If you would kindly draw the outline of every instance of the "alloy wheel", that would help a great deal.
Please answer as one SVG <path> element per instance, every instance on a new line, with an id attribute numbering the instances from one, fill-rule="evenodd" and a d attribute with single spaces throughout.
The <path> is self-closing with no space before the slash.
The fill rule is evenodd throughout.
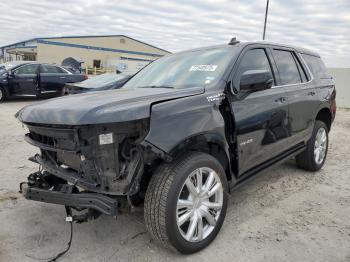
<path id="1" fill-rule="evenodd" d="M 327 136 L 326 131 L 322 126 L 317 132 L 315 140 L 314 151 L 314 157 L 315 161 L 319 166 L 324 160 L 326 155 L 327 147 Z"/>
<path id="2" fill-rule="evenodd" d="M 203 240 L 209 236 L 214 229 L 219 218 L 223 205 L 223 197 L 224 191 L 218 174 L 212 169 L 207 167 L 203 167 L 195 170 L 189 175 L 181 189 L 177 202 L 177 226 L 183 238 L 190 242 L 198 242 Z"/>

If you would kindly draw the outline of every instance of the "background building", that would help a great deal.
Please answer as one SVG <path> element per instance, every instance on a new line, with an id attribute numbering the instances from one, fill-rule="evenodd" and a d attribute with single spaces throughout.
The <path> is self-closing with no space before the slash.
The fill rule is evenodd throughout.
<path id="1" fill-rule="evenodd" d="M 167 51 L 129 37 L 122 35 L 105 35 L 103 36 L 78 36 L 60 37 L 38 38 L 28 40 L 0 47 L 0 63 L 9 61 L 30 60 L 52 63 L 61 64 L 64 59 L 68 57 L 78 58 L 84 61 L 83 68 L 102 68 L 115 69 L 116 67 L 122 71 L 134 71 L 134 69 L 141 68 L 146 64 L 171 52 Z"/>

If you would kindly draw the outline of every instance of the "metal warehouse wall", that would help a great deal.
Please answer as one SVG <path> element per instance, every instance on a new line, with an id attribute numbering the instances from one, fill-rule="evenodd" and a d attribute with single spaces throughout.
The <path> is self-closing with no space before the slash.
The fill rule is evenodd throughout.
<path id="1" fill-rule="evenodd" d="M 328 70 L 329 72 L 333 77 L 335 81 L 337 94 L 336 93 L 336 97 L 337 107 L 348 108 L 350 108 L 350 68 L 329 68 Z"/>
<path id="2" fill-rule="evenodd" d="M 55 63 L 60 64 L 63 59 L 71 56 L 81 58 L 85 61 L 84 66 L 93 67 L 93 60 L 101 60 L 102 66 L 105 68 L 109 60 L 121 59 L 121 57 L 132 59 L 139 59 L 154 60 L 169 53 L 167 52 L 132 39 L 125 37 L 93 37 L 89 38 L 85 37 L 77 38 L 54 38 L 38 40 L 37 49 L 37 60 L 43 62 Z M 124 43 L 120 43 L 122 39 Z"/>

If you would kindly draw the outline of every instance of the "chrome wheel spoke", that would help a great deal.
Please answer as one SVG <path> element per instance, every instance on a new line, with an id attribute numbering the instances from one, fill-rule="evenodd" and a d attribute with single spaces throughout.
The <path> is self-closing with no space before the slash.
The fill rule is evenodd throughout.
<path id="1" fill-rule="evenodd" d="M 208 209 L 204 209 L 202 212 L 204 213 L 202 214 L 203 216 L 206 220 L 211 226 L 215 226 L 216 225 L 216 221 L 214 216 L 212 215 Z"/>
<path id="2" fill-rule="evenodd" d="M 196 173 L 196 188 L 198 191 L 199 193 L 202 189 L 202 178 L 203 180 L 202 174 L 202 170 L 199 168 Z"/>
<path id="3" fill-rule="evenodd" d="M 200 214 L 198 217 L 197 228 L 197 230 L 198 240 L 202 240 L 203 238 L 203 222 L 202 217 Z"/>
<path id="4" fill-rule="evenodd" d="M 177 207 L 178 209 L 185 208 L 192 208 L 193 206 L 193 201 L 189 200 L 179 199 L 177 203 Z"/>
<path id="5" fill-rule="evenodd" d="M 222 208 L 222 203 L 218 202 L 219 203 L 212 202 L 206 201 L 208 202 L 203 202 L 203 206 L 204 205 L 210 209 L 217 210 L 221 210 Z"/>
<path id="6" fill-rule="evenodd" d="M 209 198 L 210 197 L 214 195 L 221 187 L 222 189 L 221 183 L 219 182 L 217 182 L 208 193 Z"/>
<path id="7" fill-rule="evenodd" d="M 203 191 L 204 190 L 205 192 L 209 192 L 209 191 L 212 186 L 213 182 L 215 179 L 215 174 L 214 172 L 210 172 L 205 183 Z"/>
<path id="8" fill-rule="evenodd" d="M 189 241 L 191 241 L 193 239 L 195 231 L 197 227 L 197 223 L 198 219 L 196 215 L 194 215 L 191 219 L 186 235 L 186 239 Z"/>
<path id="9" fill-rule="evenodd" d="M 187 178 L 185 183 L 189 192 L 192 196 L 194 196 L 198 195 L 198 191 L 199 192 L 191 180 L 190 178 L 191 177 Z"/>
<path id="10" fill-rule="evenodd" d="M 184 214 L 179 217 L 178 216 L 178 221 L 177 221 L 179 226 L 181 226 L 188 220 L 189 220 L 192 215 L 192 211 L 188 210 L 184 213 Z"/>

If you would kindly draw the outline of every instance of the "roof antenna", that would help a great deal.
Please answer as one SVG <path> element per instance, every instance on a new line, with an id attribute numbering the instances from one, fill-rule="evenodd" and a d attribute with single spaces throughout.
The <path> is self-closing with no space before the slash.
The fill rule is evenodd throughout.
<path id="1" fill-rule="evenodd" d="M 230 40 L 229 45 L 234 45 L 239 43 L 241 42 L 237 40 L 236 37 L 234 37 Z"/>
<path id="2" fill-rule="evenodd" d="M 269 0 L 267 0 L 266 6 L 265 17 L 264 25 L 263 36 L 263 40 L 265 40 L 266 25 L 267 21 L 268 12 L 269 4 Z"/>

